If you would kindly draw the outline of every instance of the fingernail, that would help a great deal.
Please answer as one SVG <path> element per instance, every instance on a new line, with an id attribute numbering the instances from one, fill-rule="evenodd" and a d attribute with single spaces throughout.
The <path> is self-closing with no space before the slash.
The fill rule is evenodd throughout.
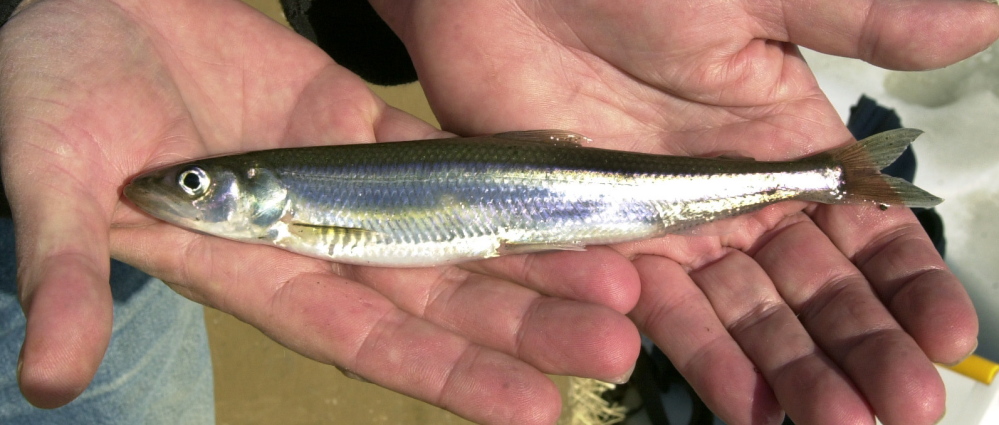
<path id="1" fill-rule="evenodd" d="M 620 385 L 626 383 L 629 381 L 635 370 L 635 364 L 632 364 L 629 370 L 624 374 L 618 378 L 612 380 L 609 382 Z"/>
<path id="2" fill-rule="evenodd" d="M 964 361 L 974 354 L 980 342 L 976 339 L 974 345 L 971 349 L 967 354 L 956 361 L 952 363 L 940 363 L 947 367 L 952 367 L 957 365 Z"/>
<path id="3" fill-rule="evenodd" d="M 974 345 L 964 358 L 966 358 L 972 355 L 976 352 L 977 348 L 979 345 L 979 340 L 976 338 Z"/>
<path id="4" fill-rule="evenodd" d="M 22 375 L 24 359 L 24 342 L 22 342 L 22 345 L 19 351 L 18 356 L 16 368 L 16 380 L 20 388 L 22 380 Z"/>
<path id="5" fill-rule="evenodd" d="M 354 372 L 346 368 L 336 365 L 334 365 L 345 377 L 365 383 L 370 383 L 370 381 L 361 376 Z"/>

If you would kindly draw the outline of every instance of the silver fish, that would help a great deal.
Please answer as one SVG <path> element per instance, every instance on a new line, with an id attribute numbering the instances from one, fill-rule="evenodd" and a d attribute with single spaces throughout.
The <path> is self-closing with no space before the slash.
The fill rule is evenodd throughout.
<path id="1" fill-rule="evenodd" d="M 400 267 L 441 265 L 508 254 L 556 250 L 582 250 L 588 244 L 607 244 L 651 238 L 752 211 L 784 200 L 802 200 L 833 204 L 864 203 L 929 207 L 942 200 L 902 180 L 878 172 L 895 160 L 921 132 L 903 128 L 874 136 L 855 144 L 795 161 L 773 162 L 664 156 L 583 147 L 578 144 L 587 138 L 573 133 L 550 130 L 504 133 L 493 136 L 268 150 L 192 161 L 141 174 L 123 189 L 126 197 L 149 214 L 178 226 L 234 240 L 271 245 L 309 256 L 346 263 Z"/>

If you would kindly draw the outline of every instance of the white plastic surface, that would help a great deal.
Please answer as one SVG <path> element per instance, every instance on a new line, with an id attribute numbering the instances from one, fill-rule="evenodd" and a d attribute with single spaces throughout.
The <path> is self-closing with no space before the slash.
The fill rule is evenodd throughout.
<path id="1" fill-rule="evenodd" d="M 948 391 L 947 406 L 947 413 L 939 425 L 958 425 L 971 424 L 994 425 L 999 424 L 999 381 L 995 381 L 990 386 L 943 368 L 938 368 Z"/>

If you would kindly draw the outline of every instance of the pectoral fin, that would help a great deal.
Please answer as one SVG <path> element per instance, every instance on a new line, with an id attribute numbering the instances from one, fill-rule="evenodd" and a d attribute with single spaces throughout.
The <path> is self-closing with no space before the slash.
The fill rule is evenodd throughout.
<path id="1" fill-rule="evenodd" d="M 378 232 L 362 228 L 327 225 L 320 225 L 304 223 L 290 223 L 288 226 L 288 231 L 293 234 L 304 240 L 311 240 L 319 238 L 330 241 L 367 241 L 376 240 L 379 236 Z"/>

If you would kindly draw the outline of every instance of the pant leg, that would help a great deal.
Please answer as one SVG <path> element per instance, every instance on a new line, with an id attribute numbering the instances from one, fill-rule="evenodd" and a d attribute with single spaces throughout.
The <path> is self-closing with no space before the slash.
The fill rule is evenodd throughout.
<path id="1" fill-rule="evenodd" d="M 114 324 L 110 345 L 93 381 L 80 397 L 65 406 L 50 410 L 35 408 L 24 400 L 18 389 L 15 375 L 17 361 L 25 330 L 25 321 L 16 296 L 13 229 L 10 219 L 0 219 L 0 424 L 213 424 L 215 419 L 212 372 L 202 307 L 176 294 L 160 281 L 122 263 L 112 262 L 111 287 L 114 298 Z"/>

